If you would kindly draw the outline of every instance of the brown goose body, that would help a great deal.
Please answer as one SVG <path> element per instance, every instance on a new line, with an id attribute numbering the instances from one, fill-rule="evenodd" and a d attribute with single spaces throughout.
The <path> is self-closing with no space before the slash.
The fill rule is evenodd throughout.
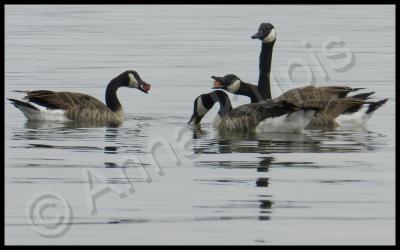
<path id="1" fill-rule="evenodd" d="M 123 121 L 124 117 L 122 106 L 114 112 L 102 102 L 96 98 L 93 97 L 86 94 L 71 92 L 56 92 L 45 90 L 39 90 L 37 91 L 33 91 L 27 92 L 26 96 L 23 99 L 36 104 L 47 107 L 49 109 L 60 110 L 64 110 L 64 115 L 68 120 L 81 121 L 91 121 L 93 120 L 101 122 L 119 122 Z"/>
<path id="2" fill-rule="evenodd" d="M 370 103 L 366 101 L 374 92 L 364 93 L 348 97 L 347 95 L 351 92 L 359 90 L 359 88 L 353 88 L 346 86 L 331 86 L 317 87 L 310 85 L 303 87 L 295 88 L 285 92 L 272 100 L 278 103 L 283 101 L 302 109 L 312 109 L 317 111 L 306 127 L 307 129 L 314 128 L 334 128 L 338 126 L 338 124 L 335 119 L 340 115 L 349 112 L 356 112 L 365 104 Z M 215 80 L 214 84 L 214 88 L 220 88 L 225 89 L 234 94 L 244 95 L 250 97 L 252 104 L 268 102 L 272 99 L 263 99 L 261 94 L 257 93 L 258 89 L 255 85 L 241 81 L 238 77 L 232 74 L 228 74 L 223 77 L 211 77 Z"/>
<path id="3" fill-rule="evenodd" d="M 262 102 L 246 104 L 233 108 L 227 94 L 220 90 L 200 95 L 195 99 L 194 104 L 193 113 L 188 123 L 192 125 L 198 125 L 207 112 L 212 108 L 215 103 L 219 102 L 220 106 L 217 117 L 214 121 L 214 126 L 221 131 L 242 132 L 258 131 L 279 132 L 297 132 L 302 130 L 309 121 L 315 112 L 313 108 L 301 108 L 285 100 L 280 101 L 272 100 L 266 100 Z M 291 118 L 296 117 L 301 118 L 299 122 Z"/>
<path id="4" fill-rule="evenodd" d="M 106 104 L 95 98 L 86 94 L 71 92 L 57 92 L 48 90 L 22 91 L 27 94 L 22 101 L 14 99 L 9 99 L 13 105 L 20 109 L 29 120 L 58 120 L 81 121 L 85 122 L 92 121 L 103 123 L 121 123 L 124 119 L 124 113 L 121 105 L 117 97 L 116 93 L 119 87 L 123 87 L 136 88 L 146 93 L 150 90 L 151 85 L 142 80 L 135 71 L 130 70 L 122 73 L 118 76 L 111 80 L 107 86 L 105 96 Z"/>
<path id="5" fill-rule="evenodd" d="M 292 89 L 273 99 L 279 101 L 285 100 L 297 106 L 307 108 L 313 108 L 319 110 L 310 121 L 306 128 L 334 128 L 338 126 L 338 124 L 335 120 L 338 116 L 349 110 L 355 111 L 360 109 L 363 105 L 367 103 L 365 100 L 368 96 L 367 94 L 364 98 L 350 97 L 346 97 L 348 93 L 358 90 L 345 86 L 330 86 L 322 87 L 306 86 L 304 87 Z"/>
<path id="6" fill-rule="evenodd" d="M 288 116 L 293 113 L 304 109 L 285 101 L 280 101 L 271 100 L 263 102 L 246 104 L 240 106 L 233 109 L 228 113 L 220 119 L 216 119 L 215 123 L 213 124 L 221 130 L 223 130 L 250 131 L 257 128 L 261 123 L 269 118 L 284 116 Z"/>

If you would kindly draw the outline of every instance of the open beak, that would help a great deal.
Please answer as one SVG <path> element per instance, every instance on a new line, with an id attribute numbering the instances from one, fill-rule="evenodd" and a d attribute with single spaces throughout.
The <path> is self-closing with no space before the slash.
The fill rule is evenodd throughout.
<path id="1" fill-rule="evenodd" d="M 210 77 L 215 80 L 213 83 L 213 85 L 212 89 L 223 89 L 224 87 L 224 85 L 222 81 L 222 77 L 211 76 L 213 77 Z"/>
<path id="2" fill-rule="evenodd" d="M 138 89 L 142 91 L 147 94 L 148 92 L 151 88 L 151 84 L 146 83 L 148 82 L 143 81 L 142 82 Z"/>
<path id="3" fill-rule="evenodd" d="M 252 39 L 262 39 L 263 37 L 262 32 L 260 29 L 257 33 L 251 36 Z"/>

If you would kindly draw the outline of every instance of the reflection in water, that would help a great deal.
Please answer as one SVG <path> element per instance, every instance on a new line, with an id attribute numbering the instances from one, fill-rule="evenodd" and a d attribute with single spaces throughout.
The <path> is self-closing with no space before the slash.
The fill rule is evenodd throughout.
<path id="1" fill-rule="evenodd" d="M 260 134 L 254 133 L 225 133 L 211 129 L 193 129 L 193 138 L 194 140 L 192 149 L 195 154 L 213 154 L 217 155 L 222 153 L 235 155 L 235 153 L 258 153 L 263 155 L 274 153 L 290 153 L 294 152 L 309 153 L 340 152 L 340 153 L 378 150 L 383 148 L 385 137 L 379 134 L 365 130 L 357 131 L 341 130 L 333 131 L 308 130 L 303 133 L 264 133 Z M 268 174 L 270 168 L 323 168 L 327 167 L 313 162 L 305 161 L 281 161 L 277 162 L 273 156 L 258 156 L 256 160 L 220 160 L 214 156 L 209 160 L 197 160 L 195 166 L 200 167 L 205 167 L 211 169 L 225 169 L 229 170 L 238 169 L 253 169 L 258 173 Z M 263 188 L 263 192 L 267 192 L 272 181 L 269 176 L 264 176 L 253 179 L 235 178 L 221 178 L 195 179 L 195 181 L 201 184 L 214 185 L 232 185 L 234 186 L 253 183 L 256 188 Z M 272 196 L 264 195 L 258 201 L 259 211 L 260 215 L 257 220 L 270 220 L 269 215 L 274 208 L 274 200 Z M 227 201 L 226 205 L 216 207 L 227 212 L 231 209 L 242 207 L 244 203 L 249 201 L 236 201 L 234 205 Z M 348 179 L 339 181 L 346 183 L 350 182 Z M 327 183 L 338 183 L 323 179 Z M 251 203 L 243 206 L 255 206 Z"/>
<path id="2" fill-rule="evenodd" d="M 385 142 L 385 136 L 365 130 L 359 131 L 340 130 L 336 131 L 324 131 L 310 130 L 303 133 L 221 133 L 205 126 L 198 129 L 191 129 L 188 136 L 193 138 L 192 146 L 186 149 L 197 154 L 208 154 L 210 160 L 200 160 L 193 162 L 193 167 L 204 167 L 210 169 L 225 169 L 226 176 L 216 177 L 212 175 L 200 178 L 194 178 L 194 183 L 207 185 L 212 189 L 218 187 L 240 188 L 244 186 L 250 186 L 263 193 L 253 198 L 230 200 L 221 198 L 222 204 L 206 204 L 195 207 L 205 210 L 203 211 L 211 216 L 198 216 L 182 219 L 182 221 L 249 220 L 269 221 L 275 209 L 280 209 L 286 206 L 293 209 L 293 205 L 288 206 L 281 202 L 279 198 L 269 194 L 270 188 L 274 181 L 268 176 L 271 168 L 322 168 L 327 166 L 321 166 L 313 162 L 301 161 L 278 161 L 272 156 L 265 156 L 266 154 L 299 152 L 304 153 L 369 151 L 381 149 Z M 21 142 L 12 148 L 36 150 L 40 152 L 50 149 L 72 152 L 83 152 L 100 153 L 108 156 L 117 155 L 129 158 L 129 156 L 148 153 L 147 148 L 149 120 L 143 119 L 131 119 L 134 123 L 100 125 L 91 123 L 47 123 L 27 122 L 24 128 L 19 127 L 13 129 L 12 139 Z M 136 173 L 134 179 L 131 172 L 129 179 L 132 183 L 151 182 L 150 175 L 146 171 L 146 167 L 152 167 L 148 164 L 125 164 L 120 157 L 99 159 L 103 164 L 86 164 L 86 167 L 107 168 L 128 168 Z M 15 163 L 12 167 L 27 168 L 82 168 L 80 164 L 68 164 L 62 160 L 41 158 L 29 158 L 23 163 Z M 76 184 L 83 183 L 81 178 L 62 177 L 58 178 L 38 177 L 22 177 L 20 178 L 10 178 L 7 182 L 28 184 L 43 183 L 50 184 L 63 183 Z M 235 153 L 260 153 L 255 160 L 223 160 L 213 156 L 223 153 L 235 155 Z M 111 218 L 107 223 L 113 224 L 132 223 L 147 223 L 156 220 L 149 217 L 139 218 L 125 217 L 127 218 Z M 313 181 L 319 183 L 337 185 L 344 183 L 358 183 L 362 180 L 355 179 L 335 180 L 318 179 Z M 254 172 L 254 176 L 240 177 L 230 174 L 231 170 L 240 169 Z M 107 178 L 110 184 L 126 184 L 126 178 Z M 240 214 L 241 209 L 248 210 L 255 210 L 253 214 Z M 159 222 L 175 222 L 180 219 L 160 219 Z M 54 160 L 46 164 L 45 160 Z M 228 214 L 222 216 L 217 213 Z M 230 215 L 232 212 L 238 215 Z"/>
<path id="3" fill-rule="evenodd" d="M 112 127 L 117 127 L 121 126 L 121 124 L 113 123 L 108 123 L 96 121 L 49 121 L 41 120 L 39 121 L 27 120 L 25 124 L 25 127 L 31 129 L 40 129 L 61 128 L 71 129 L 86 128 L 95 128 L 107 126 Z"/>
<path id="4" fill-rule="evenodd" d="M 216 209 L 216 208 L 224 212 L 228 212 L 232 209 L 245 208 L 258 208 L 261 215 L 253 217 L 243 218 L 241 219 L 260 220 L 270 220 L 270 216 L 265 215 L 271 213 L 273 206 L 272 196 L 264 194 L 258 196 L 262 199 L 252 200 L 228 200 L 225 205 L 219 206 L 197 206 L 199 207 L 207 209 L 211 208 Z M 221 168 L 229 170 L 238 169 L 255 169 L 256 172 L 267 173 L 269 168 L 274 161 L 274 157 L 260 157 L 255 161 L 230 161 L 216 160 L 198 161 L 195 165 L 200 167 L 215 168 L 217 169 Z M 254 183 L 254 187 L 264 189 L 269 187 L 270 183 L 270 177 L 259 177 L 255 179 L 229 178 L 221 178 L 195 179 L 195 181 L 201 184 L 214 185 L 231 185 L 236 186 L 239 184 L 243 184 Z M 238 219 L 236 216 L 229 219 Z"/>
<path id="5" fill-rule="evenodd" d="M 146 153 L 146 140 L 148 136 L 144 134 L 144 128 L 148 127 L 148 122 L 137 119 L 134 124 L 124 123 L 123 124 L 90 122 L 31 121 L 26 121 L 22 126 L 18 126 L 11 128 L 11 140 L 18 142 L 10 146 L 11 148 L 37 150 L 38 154 L 49 155 L 47 150 L 60 150 L 60 155 L 68 154 L 68 152 L 96 152 L 103 151 L 104 154 L 119 154 L 123 155 L 142 154 Z M 30 162 L 31 165 L 48 166 L 41 161 L 48 159 L 35 157 L 26 159 L 29 161 L 40 161 L 41 163 Z M 64 161 L 59 163 L 47 164 L 50 166 L 67 166 Z M 79 167 L 72 164 L 68 167 Z M 22 166 L 19 163 L 14 166 Z M 104 162 L 107 167 L 108 161 Z"/>
<path id="6" fill-rule="evenodd" d="M 20 147 L 18 148 L 25 148 L 30 149 L 28 148 L 45 149 L 55 149 L 68 150 L 78 152 L 86 152 L 91 151 L 100 150 L 103 148 L 91 146 L 81 146 L 77 145 L 71 146 L 61 146 L 42 144 L 28 144 L 28 145 Z"/>
<path id="7" fill-rule="evenodd" d="M 225 161 L 221 160 L 217 161 L 218 160 L 211 161 L 213 160 L 207 161 L 199 161 L 194 165 L 200 166 L 204 166 L 212 168 L 216 168 L 235 169 L 246 169 L 253 168 L 257 169 L 257 172 L 268 172 L 268 169 L 271 164 L 274 160 L 274 158 L 272 157 L 261 157 L 262 161 Z"/>
<path id="8" fill-rule="evenodd" d="M 282 153 L 305 152 L 313 153 L 328 152 L 349 152 L 370 151 L 379 149 L 386 144 L 383 135 L 366 130 L 357 131 L 347 130 L 328 131 L 314 130 L 307 130 L 302 133 L 261 133 L 247 132 L 243 133 L 237 132 L 232 132 L 226 133 L 219 131 L 206 131 L 198 129 L 193 129 L 193 137 L 195 140 L 193 144 L 193 150 L 195 154 L 234 153 L 259 153 L 263 154 L 276 153 Z"/>
<path id="9" fill-rule="evenodd" d="M 35 121 L 29 121 L 29 120 L 25 122 L 24 127 L 19 127 L 13 128 L 14 132 L 12 135 L 12 140 L 31 141 L 31 140 L 36 141 L 41 140 L 49 142 L 60 141 L 67 141 L 79 139 L 81 141 L 96 139 L 97 135 L 94 133 L 102 130 L 104 126 L 111 127 L 116 127 L 120 126 L 116 124 L 104 124 L 96 122 L 79 122 Z"/>
<path id="10" fill-rule="evenodd" d="M 256 181 L 256 186 L 259 187 L 268 187 L 269 183 L 269 178 L 258 178 Z"/>
<path id="11" fill-rule="evenodd" d="M 121 154 L 125 156 L 125 162 L 113 162 L 105 161 L 103 165 L 107 168 L 123 168 L 132 167 L 131 165 L 126 162 L 129 158 L 130 160 L 130 155 L 136 156 L 138 154 L 143 154 L 147 152 L 147 146 L 145 140 L 149 137 L 144 134 L 143 130 L 148 126 L 147 122 L 138 123 L 133 124 L 129 124 L 126 126 L 118 127 L 120 126 L 107 126 L 105 131 L 104 138 L 104 142 L 109 145 L 104 145 L 104 154 Z M 139 166 L 142 168 L 148 164 L 143 164 Z M 137 167 L 134 163 L 133 167 Z"/>
<path id="12" fill-rule="evenodd" d="M 228 131 L 230 132 L 219 131 L 211 129 L 212 132 L 206 132 L 200 128 L 196 129 L 193 129 L 193 136 L 196 140 L 193 146 L 193 151 L 198 154 L 205 153 L 259 153 L 288 152 L 311 152 L 315 151 L 319 141 L 313 140 L 303 133 L 262 133 L 248 132 Z"/>
<path id="13" fill-rule="evenodd" d="M 269 167 L 271 164 L 271 162 L 275 159 L 272 157 L 263 157 L 264 159 L 259 162 L 259 166 L 257 168 L 257 172 L 268 172 L 269 168 Z"/>
<path id="14" fill-rule="evenodd" d="M 112 146 L 105 146 L 104 149 L 104 153 L 107 154 L 117 154 L 118 152 L 118 147 Z"/>
<path id="15" fill-rule="evenodd" d="M 312 140 L 319 141 L 318 152 L 350 152 L 369 151 L 373 151 L 382 149 L 387 143 L 385 140 L 385 135 L 380 134 L 366 130 L 343 130 L 327 131 L 323 132 L 319 131 L 308 131 L 308 134 Z"/>

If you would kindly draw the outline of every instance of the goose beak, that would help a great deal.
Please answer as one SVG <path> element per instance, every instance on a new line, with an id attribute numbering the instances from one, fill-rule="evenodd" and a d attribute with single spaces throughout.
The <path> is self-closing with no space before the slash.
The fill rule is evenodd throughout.
<path id="1" fill-rule="evenodd" d="M 148 92 L 151 88 L 151 84 L 146 83 L 148 82 L 143 81 L 142 82 L 138 89 L 142 91 L 147 94 Z"/>
<path id="2" fill-rule="evenodd" d="M 213 85 L 212 89 L 223 89 L 224 87 L 224 85 L 222 81 L 222 77 L 211 76 L 213 77 L 210 77 L 215 80 L 213 83 Z"/>
<path id="3" fill-rule="evenodd" d="M 263 38 L 263 34 L 261 33 L 263 33 L 261 30 L 259 31 L 255 34 L 250 37 L 253 39 L 262 39 Z"/>
<path id="4" fill-rule="evenodd" d="M 201 121 L 203 117 L 197 115 L 197 113 L 193 113 L 193 114 L 187 124 L 193 126 L 199 126 Z"/>

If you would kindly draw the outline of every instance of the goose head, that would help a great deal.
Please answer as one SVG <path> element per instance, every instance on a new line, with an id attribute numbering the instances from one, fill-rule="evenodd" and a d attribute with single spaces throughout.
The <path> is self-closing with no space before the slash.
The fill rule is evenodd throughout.
<path id="1" fill-rule="evenodd" d="M 213 106 L 216 102 L 220 102 L 220 107 L 218 115 L 222 117 L 232 110 L 231 103 L 228 96 L 223 90 L 217 90 L 212 92 L 198 96 L 194 101 L 193 113 L 188 123 L 188 124 L 193 125 L 198 125 L 202 119 L 206 114 Z"/>
<path id="2" fill-rule="evenodd" d="M 151 84 L 148 83 L 141 79 L 139 75 L 136 71 L 130 70 L 124 72 L 115 78 L 114 80 L 121 82 L 125 86 L 129 88 L 136 88 L 147 94 L 151 87 Z"/>
<path id="3" fill-rule="evenodd" d="M 214 78 L 214 81 L 212 89 L 223 89 L 228 91 L 229 92 L 234 94 L 238 92 L 242 83 L 242 81 L 236 75 L 232 74 L 228 74 L 222 77 L 212 76 L 211 77 L 213 80 Z"/>
<path id="4" fill-rule="evenodd" d="M 272 24 L 268 23 L 261 23 L 257 33 L 250 37 L 253 39 L 259 39 L 264 43 L 271 43 L 275 41 L 276 39 L 276 30 L 274 26 Z"/>

